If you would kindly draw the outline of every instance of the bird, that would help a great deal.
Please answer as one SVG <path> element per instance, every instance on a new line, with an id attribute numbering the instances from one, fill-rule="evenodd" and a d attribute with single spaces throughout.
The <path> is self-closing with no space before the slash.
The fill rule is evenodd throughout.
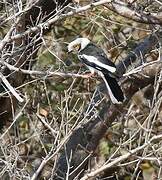
<path id="1" fill-rule="evenodd" d="M 111 100 L 113 104 L 121 104 L 124 100 L 124 94 L 122 90 L 117 81 L 117 70 L 115 65 L 112 61 L 107 58 L 107 56 L 103 50 L 92 42 L 87 38 L 83 37 L 79 37 L 81 38 L 77 38 L 68 44 L 67 49 L 68 49 L 68 53 L 72 53 L 77 54 L 78 58 L 81 62 L 82 63 L 86 65 L 90 71 L 92 75 L 96 73 L 100 76 L 101 76 L 106 86 Z"/>

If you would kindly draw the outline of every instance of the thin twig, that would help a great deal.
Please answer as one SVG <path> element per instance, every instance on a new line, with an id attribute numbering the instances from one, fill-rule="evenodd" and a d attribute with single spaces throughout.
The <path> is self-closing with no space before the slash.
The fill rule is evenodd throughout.
<path id="1" fill-rule="evenodd" d="M 65 14 L 59 14 L 57 15 L 53 18 L 47 21 L 29 29 L 22 33 L 17 34 L 13 36 L 5 42 L 10 42 L 16 40 L 16 39 L 20 39 L 29 34 L 38 32 L 42 32 L 43 29 L 47 29 L 56 22 L 63 19 L 88 10 L 98 6 L 105 5 L 112 10 L 116 12 L 120 15 L 125 17 L 130 18 L 136 21 L 145 23 L 162 24 L 159 14 L 152 13 L 152 14 L 150 13 L 148 17 L 148 15 L 144 15 L 144 13 L 141 13 L 141 14 L 134 11 L 129 8 L 128 7 L 126 3 L 120 1 L 104 0 L 100 0 L 100 1 L 92 3 L 88 5 L 81 7 L 75 9 Z M 0 51 L 2 50 L 0 47 Z"/>
<path id="2" fill-rule="evenodd" d="M 44 117 L 43 117 L 37 113 L 36 115 L 46 127 L 50 130 L 54 137 L 57 133 L 47 122 L 46 122 Z"/>
<path id="3" fill-rule="evenodd" d="M 0 72 L 0 78 L 7 88 L 13 95 L 18 101 L 22 103 L 24 100 L 24 99 L 20 97 L 20 96 L 16 91 L 10 84 L 4 75 Z"/>
<path id="4" fill-rule="evenodd" d="M 23 111 L 27 105 L 29 101 L 28 99 L 21 109 L 17 115 L 13 118 L 13 122 L 11 124 L 7 129 L 0 137 L 1 140 L 5 135 L 11 128 L 15 123 L 19 117 L 21 117 L 23 113 Z"/>
<path id="5" fill-rule="evenodd" d="M 27 70 L 19 68 L 16 67 L 9 64 L 9 63 L 2 61 L 4 62 L 0 62 L 2 64 L 6 66 L 9 70 L 17 72 L 21 72 L 25 74 L 34 75 L 49 76 L 54 76 L 69 77 L 74 77 L 78 78 L 79 77 L 83 78 L 87 78 L 84 74 L 68 73 L 63 72 L 59 72 L 55 71 L 57 72 L 45 71 L 47 72 L 43 71 L 31 70 Z"/>
<path id="6" fill-rule="evenodd" d="M 122 75 L 125 77 L 125 76 L 129 76 L 133 74 L 135 74 L 142 71 L 143 69 L 144 68 L 150 65 L 152 65 L 156 63 L 161 63 L 161 61 L 159 60 L 156 61 L 152 61 L 148 63 L 145 63 L 138 67 L 133 69 L 133 70 L 130 71 Z"/>
<path id="7" fill-rule="evenodd" d="M 48 154 L 47 155 L 42 161 L 40 165 L 36 171 L 31 178 L 31 180 L 33 180 L 37 179 L 37 178 L 39 174 L 50 159 L 54 158 L 58 153 L 70 137 L 73 131 L 72 128 L 68 135 L 67 134 L 64 138 L 59 144 L 55 152 L 53 152 L 55 153 L 51 152 Z"/>
<path id="8" fill-rule="evenodd" d="M 90 178 L 94 178 L 97 175 L 109 168 L 123 161 L 124 160 L 125 160 L 136 153 L 144 149 L 145 147 L 150 146 L 153 141 L 156 141 L 161 139 L 162 138 L 162 134 L 159 135 L 155 136 L 154 136 L 147 142 L 140 146 L 132 150 L 131 150 L 127 153 L 119 157 L 118 157 L 111 162 L 103 166 L 102 166 L 96 170 L 91 172 L 80 179 L 81 180 L 90 180 Z"/>

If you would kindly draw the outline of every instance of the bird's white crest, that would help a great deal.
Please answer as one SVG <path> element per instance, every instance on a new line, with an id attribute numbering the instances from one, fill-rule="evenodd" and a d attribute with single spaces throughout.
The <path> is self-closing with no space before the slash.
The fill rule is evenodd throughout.
<path id="1" fill-rule="evenodd" d="M 70 52 L 74 50 L 76 49 L 74 48 L 76 45 L 80 45 L 80 50 L 83 50 L 90 42 L 90 40 L 86 38 L 78 38 L 73 41 L 69 43 L 68 48 L 68 52 Z"/>

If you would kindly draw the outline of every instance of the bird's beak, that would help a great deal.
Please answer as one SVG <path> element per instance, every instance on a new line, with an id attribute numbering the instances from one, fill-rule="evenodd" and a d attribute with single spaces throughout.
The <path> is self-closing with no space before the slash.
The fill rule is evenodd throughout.
<path id="1" fill-rule="evenodd" d="M 72 53 L 72 50 L 71 50 L 67 52 L 69 53 L 68 54 Z"/>

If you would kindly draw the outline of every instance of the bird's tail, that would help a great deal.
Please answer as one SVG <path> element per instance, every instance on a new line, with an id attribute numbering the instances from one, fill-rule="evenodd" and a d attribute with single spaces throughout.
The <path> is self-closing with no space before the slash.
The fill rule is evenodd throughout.
<path id="1" fill-rule="evenodd" d="M 124 98 L 124 96 L 123 92 L 118 84 L 118 83 L 115 78 L 109 76 L 111 75 L 107 74 L 103 74 L 102 72 L 102 77 L 105 83 L 109 93 L 110 98 L 113 104 L 121 104 L 119 103 L 123 102 Z"/>

